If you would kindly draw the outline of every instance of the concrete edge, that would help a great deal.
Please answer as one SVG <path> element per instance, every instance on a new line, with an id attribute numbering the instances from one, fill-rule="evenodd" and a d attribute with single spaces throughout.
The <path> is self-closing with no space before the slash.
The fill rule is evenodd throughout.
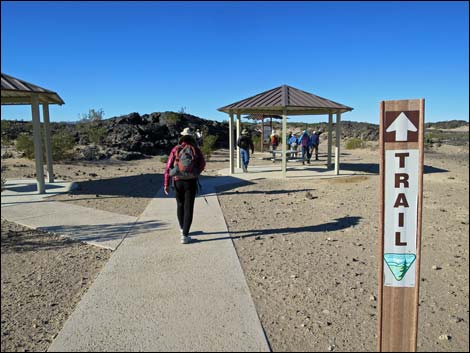
<path id="1" fill-rule="evenodd" d="M 259 315 L 258 310 L 253 299 L 253 295 L 249 285 L 248 284 L 245 273 L 241 264 L 240 259 L 238 252 L 234 243 L 234 238 L 232 237 L 227 224 L 226 218 L 221 206 L 219 198 L 219 193 L 217 192 L 217 188 L 227 186 L 234 185 L 234 186 L 238 185 L 242 186 L 242 182 L 238 181 L 234 181 L 231 183 L 225 183 L 213 188 L 214 193 L 217 199 L 217 203 L 223 216 L 225 226 L 230 237 L 230 240 L 238 260 L 239 266 L 244 278 L 245 284 L 248 289 L 250 295 L 251 303 L 254 309 L 263 333 L 264 338 L 270 352 L 273 352 L 271 344 L 269 340 L 265 329 L 263 325 Z"/>

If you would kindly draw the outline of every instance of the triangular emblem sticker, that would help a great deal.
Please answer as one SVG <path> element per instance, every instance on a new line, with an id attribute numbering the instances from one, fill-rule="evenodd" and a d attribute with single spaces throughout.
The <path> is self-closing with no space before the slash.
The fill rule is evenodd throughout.
<path id="1" fill-rule="evenodd" d="M 401 281 L 404 277 L 409 269 L 416 259 L 416 254 L 405 254 L 387 253 L 383 255 L 386 263 L 393 275 L 397 281 Z"/>

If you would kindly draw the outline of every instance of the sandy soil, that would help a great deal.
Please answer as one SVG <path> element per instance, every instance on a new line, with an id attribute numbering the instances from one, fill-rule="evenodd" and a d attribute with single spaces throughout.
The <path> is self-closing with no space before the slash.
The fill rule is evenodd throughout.
<path id="1" fill-rule="evenodd" d="M 2 219 L 1 224 L 1 351 L 46 351 L 53 339 L 58 333 L 68 317 L 110 256 L 110 251 L 64 239 L 49 233 L 28 229 Z"/>
<path id="2" fill-rule="evenodd" d="M 374 351 L 376 346 L 378 202 L 378 176 L 373 174 L 332 180 L 258 180 L 241 187 L 222 192 L 219 199 L 264 328 L 274 351 Z M 419 351 L 469 351 L 468 330 L 468 212 L 469 208 L 468 185 L 468 147 L 443 146 L 429 149 L 425 157 L 423 247 L 419 343 Z M 159 157 L 144 160 L 125 162 L 108 161 L 55 165 L 56 175 L 61 179 L 80 181 L 81 188 L 74 194 L 58 196 L 58 200 L 134 216 L 140 214 L 161 185 L 164 166 Z M 343 149 L 342 165 L 348 169 L 378 172 L 377 145 L 372 143 L 370 148 L 348 151 Z M 8 167 L 6 177 L 25 177 L 34 173 L 34 165 L 32 161 L 8 159 L 4 162 Z M 206 168 L 205 175 L 217 175 L 217 170 L 228 167 L 227 150 L 221 150 L 214 153 Z M 261 154 L 256 153 L 250 165 L 255 166 L 273 162 L 258 159 Z M 320 155 L 323 163 L 326 144 L 321 144 Z M 4 289 L 2 271 L 2 305 Z M 2 333 L 4 323 L 2 306 Z"/>
<path id="3" fill-rule="evenodd" d="M 372 351 L 376 350 L 378 245 L 378 175 L 329 180 L 263 180 L 220 194 L 219 199 L 260 317 L 274 351 Z M 418 349 L 422 351 L 468 351 L 469 287 L 468 256 L 469 240 L 468 149 L 443 145 L 437 152 L 427 153 L 425 159 L 424 198 L 421 296 Z M 364 166 L 377 164 L 377 152 L 369 150 L 346 151 L 359 158 Z"/>

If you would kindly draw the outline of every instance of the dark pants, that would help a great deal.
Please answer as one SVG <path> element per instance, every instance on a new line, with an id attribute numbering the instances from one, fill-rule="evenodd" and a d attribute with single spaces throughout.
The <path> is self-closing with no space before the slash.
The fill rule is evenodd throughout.
<path id="1" fill-rule="evenodd" d="M 179 224 L 181 229 L 183 229 L 183 235 L 188 236 L 193 217 L 194 203 L 197 190 L 197 179 L 193 179 L 191 180 L 179 180 L 175 181 L 174 185 L 175 189 L 175 195 L 177 203 L 177 215 Z"/>
<path id="2" fill-rule="evenodd" d="M 314 145 L 312 148 L 312 154 L 311 152 L 312 156 L 314 152 L 315 154 L 315 160 L 318 160 L 318 145 Z"/>
<path id="3" fill-rule="evenodd" d="M 311 156 L 311 152 L 309 147 L 307 146 L 302 146 L 302 162 L 304 162 L 306 158 L 309 163 L 310 163 Z"/>

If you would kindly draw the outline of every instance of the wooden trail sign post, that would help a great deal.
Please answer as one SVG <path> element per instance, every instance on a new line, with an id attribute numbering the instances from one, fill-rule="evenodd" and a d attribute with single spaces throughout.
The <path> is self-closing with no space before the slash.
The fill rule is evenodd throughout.
<path id="1" fill-rule="evenodd" d="M 382 101 L 380 105 L 380 179 L 379 275 L 378 318 L 378 351 L 395 352 L 405 352 L 416 351 L 419 295 L 422 210 L 423 173 L 424 161 L 424 99 L 416 100 Z"/>

